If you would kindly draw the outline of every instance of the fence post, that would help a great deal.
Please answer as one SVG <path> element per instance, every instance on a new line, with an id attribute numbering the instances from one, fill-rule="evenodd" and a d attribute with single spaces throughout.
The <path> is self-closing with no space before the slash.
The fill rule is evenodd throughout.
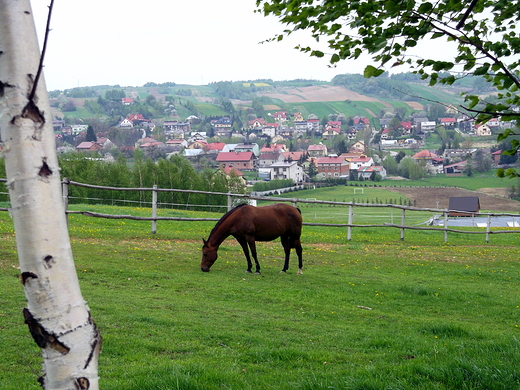
<path id="1" fill-rule="evenodd" d="M 292 201 L 292 203 L 293 207 L 297 208 L 297 198 L 293 198 Z"/>
<path id="2" fill-rule="evenodd" d="M 231 192 L 228 192 L 227 199 L 227 211 L 230 211 L 232 208 L 232 199 Z"/>
<path id="3" fill-rule="evenodd" d="M 352 238 L 352 227 L 351 225 L 353 221 L 353 206 L 351 203 L 349 206 L 348 224 L 349 224 L 347 231 L 348 231 L 347 235 L 347 239 L 349 242 Z"/>
<path id="4" fill-rule="evenodd" d="M 491 214 L 488 214 L 488 217 L 486 229 L 486 243 L 489 243 L 490 225 L 491 225 Z"/>
<path id="5" fill-rule="evenodd" d="M 447 236 L 448 230 L 447 232 L 448 226 L 448 212 L 446 211 L 444 211 L 444 242 L 447 242 L 448 240 L 448 234 Z"/>
<path id="6" fill-rule="evenodd" d="M 152 234 L 156 234 L 157 228 L 157 222 L 155 218 L 157 217 L 157 185 L 153 185 L 152 198 L 152 227 L 151 232 Z"/>
<path id="7" fill-rule="evenodd" d="M 404 229 L 405 223 L 405 210 L 403 207 L 402 211 L 401 222 L 402 229 L 401 227 L 401 238 L 400 236 L 401 241 L 404 241 L 405 235 L 405 227 Z"/>
<path id="8" fill-rule="evenodd" d="M 67 178 L 63 178 L 62 183 L 62 200 L 66 218 L 68 224 L 68 191 L 69 179 Z"/>

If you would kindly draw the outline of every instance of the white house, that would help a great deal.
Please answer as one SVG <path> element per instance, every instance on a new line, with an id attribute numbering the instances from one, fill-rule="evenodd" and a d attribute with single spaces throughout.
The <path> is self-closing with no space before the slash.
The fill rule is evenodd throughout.
<path id="1" fill-rule="evenodd" d="M 289 162 L 281 162 L 273 164 L 269 167 L 273 169 L 272 174 L 272 179 L 292 179 L 295 183 L 299 183 L 304 181 L 304 172 L 302 167 L 295 161 Z"/>

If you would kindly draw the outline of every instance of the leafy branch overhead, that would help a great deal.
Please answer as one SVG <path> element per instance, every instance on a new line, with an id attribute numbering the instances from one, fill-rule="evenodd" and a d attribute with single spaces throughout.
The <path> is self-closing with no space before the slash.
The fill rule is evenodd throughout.
<path id="1" fill-rule="evenodd" d="M 462 2 L 453 0 L 425 1 L 417 0 L 321 0 L 256 0 L 257 12 L 277 17 L 287 28 L 280 34 L 267 41 L 278 41 L 298 30 L 308 30 L 317 41 L 325 39 L 331 52 L 329 61 L 333 65 L 342 60 L 358 60 L 362 54 L 371 56 L 373 64 L 365 67 L 364 77 L 377 77 L 389 68 L 405 65 L 433 85 L 438 84 L 452 84 L 460 77 L 469 74 L 481 76 L 498 91 L 497 96 L 490 100 L 476 95 L 465 95 L 465 111 L 472 113 L 479 123 L 484 123 L 498 115 L 505 121 L 516 121 L 520 119 L 520 113 L 516 110 L 520 105 L 520 79 L 518 75 L 520 66 L 520 38 L 517 28 L 520 12 L 518 1 L 498 0 L 475 0 Z M 431 58 L 421 58 L 413 54 L 420 41 L 434 43 L 441 40 L 445 47 L 451 46 L 456 52 L 452 61 L 439 60 L 439 50 L 430 50 Z M 324 51 L 298 45 L 297 49 L 317 57 L 325 57 Z M 505 131 L 499 135 L 499 140 L 520 135 L 517 129 Z M 499 170 L 497 175 L 513 177 L 520 174 L 513 170 Z M 510 150 L 504 153 L 517 153 L 520 145 L 515 138 Z"/>

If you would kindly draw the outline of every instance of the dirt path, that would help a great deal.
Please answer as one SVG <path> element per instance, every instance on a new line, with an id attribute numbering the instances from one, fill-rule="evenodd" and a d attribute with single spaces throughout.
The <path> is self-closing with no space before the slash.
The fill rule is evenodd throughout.
<path id="1" fill-rule="evenodd" d="M 490 210 L 498 212 L 511 212 L 516 213 L 520 212 L 520 202 L 505 198 L 506 189 L 483 189 L 479 191 L 473 191 L 455 188 L 425 188 L 417 187 L 413 188 L 399 187 L 387 187 L 384 189 L 401 194 L 410 200 L 415 207 L 426 208 L 438 208 L 443 209 L 448 208 L 449 198 L 452 197 L 478 196 L 480 204 L 482 210 Z"/>

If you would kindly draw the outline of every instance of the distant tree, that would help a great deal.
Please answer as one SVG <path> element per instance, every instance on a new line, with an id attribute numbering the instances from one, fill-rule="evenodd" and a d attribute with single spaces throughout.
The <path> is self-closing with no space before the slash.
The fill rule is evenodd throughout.
<path id="1" fill-rule="evenodd" d="M 489 154 L 485 154 L 482 149 L 478 149 L 475 153 L 475 155 L 473 159 L 474 163 L 475 170 L 479 172 L 485 172 L 491 169 L 492 167 L 492 160 L 490 155 Z"/>
<path id="2" fill-rule="evenodd" d="M 95 142 L 97 141 L 97 137 L 92 126 L 89 125 L 87 129 L 86 138 L 85 140 L 88 142 Z"/>
<path id="3" fill-rule="evenodd" d="M 76 111 L 76 106 L 72 100 L 67 100 L 67 102 L 63 104 L 62 108 L 60 109 L 65 112 L 69 112 Z"/>
<path id="4" fill-rule="evenodd" d="M 395 161 L 398 163 L 400 163 L 403 158 L 406 157 L 406 153 L 403 151 L 399 151 L 395 157 Z"/>
<path id="5" fill-rule="evenodd" d="M 382 163 L 383 166 L 389 174 L 397 174 L 398 172 L 398 164 L 395 158 L 389 154 L 384 159 Z"/>

